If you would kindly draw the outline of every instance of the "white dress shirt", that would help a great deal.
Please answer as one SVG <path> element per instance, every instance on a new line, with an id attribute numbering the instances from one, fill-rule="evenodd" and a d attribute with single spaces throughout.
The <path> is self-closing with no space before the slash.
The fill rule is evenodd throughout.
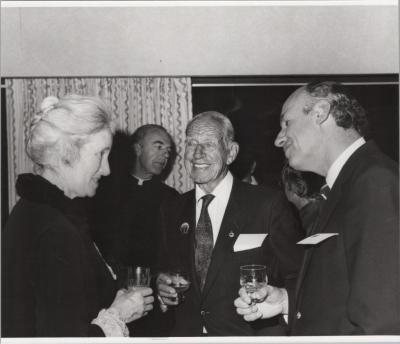
<path id="1" fill-rule="evenodd" d="M 362 137 L 361 137 L 355 141 L 343 151 L 330 167 L 327 173 L 326 180 L 326 182 L 330 188 L 331 190 L 333 186 L 333 185 L 339 174 L 344 165 L 353 153 L 366 142 L 364 138 Z"/>
<path id="2" fill-rule="evenodd" d="M 208 212 L 211 220 L 213 233 L 213 241 L 214 245 L 215 245 L 224 215 L 229 199 L 232 190 L 233 182 L 233 178 L 232 174 L 228 171 L 226 175 L 213 191 L 211 194 L 215 196 L 215 197 L 211 202 L 208 207 Z M 197 184 L 195 188 L 196 208 L 196 226 L 199 219 L 203 200 L 200 198 L 206 194 Z"/>

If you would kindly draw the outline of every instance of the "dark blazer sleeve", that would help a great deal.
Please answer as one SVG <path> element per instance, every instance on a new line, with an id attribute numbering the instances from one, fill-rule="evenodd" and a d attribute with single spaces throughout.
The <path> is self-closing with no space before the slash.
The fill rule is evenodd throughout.
<path id="1" fill-rule="evenodd" d="M 272 205 L 269 227 L 269 243 L 275 257 L 272 273 L 276 282 L 282 281 L 285 284 L 279 286 L 291 287 L 295 281 L 301 264 L 304 251 L 301 246 L 296 244 L 304 236 L 301 229 L 301 225 L 298 219 L 293 212 L 293 210 L 290 206 L 283 193 L 279 193 Z"/>
<path id="2" fill-rule="evenodd" d="M 58 225 L 47 230 L 40 239 L 39 245 L 38 262 L 36 302 L 37 308 L 37 333 L 39 337 L 68 337 L 105 336 L 98 326 L 89 324 L 92 320 L 89 311 L 89 306 L 84 293 L 85 271 L 80 258 L 81 256 L 82 245 L 77 236 L 67 225 L 62 226 Z"/>
<path id="3" fill-rule="evenodd" d="M 170 223 L 171 215 L 175 213 L 180 211 L 181 203 L 179 198 L 179 194 L 178 194 L 171 197 L 171 195 L 162 201 L 158 213 L 156 214 L 159 231 L 158 232 L 160 237 L 158 243 L 158 249 L 156 253 L 156 260 L 155 269 L 156 273 L 168 271 L 173 264 L 173 257 L 175 256 L 174 252 L 171 252 L 171 242 L 176 242 L 171 229 L 174 226 Z"/>
<path id="4" fill-rule="evenodd" d="M 357 332 L 368 335 L 385 334 L 400 334 L 400 292 L 399 243 L 399 195 L 398 176 L 378 168 L 369 171 L 356 180 L 349 197 L 346 201 L 348 211 L 344 215 L 343 223 L 347 226 L 343 232 L 349 284 L 349 296 L 347 302 L 347 312 L 350 322 L 358 328 Z"/>
<path id="5" fill-rule="evenodd" d="M 294 293 L 296 285 L 297 276 L 300 268 L 304 252 L 302 246 L 295 244 L 299 241 L 302 240 L 304 236 L 298 216 L 294 213 L 292 208 L 283 193 L 277 192 L 269 208 L 268 221 L 268 244 L 267 249 L 272 251 L 274 257 L 268 282 L 272 285 L 285 288 L 288 292 L 289 298 L 289 309 L 294 306 Z M 287 327 L 287 322 L 281 316 L 279 321 L 282 326 Z M 257 335 L 265 335 L 262 329 L 257 332 Z"/>

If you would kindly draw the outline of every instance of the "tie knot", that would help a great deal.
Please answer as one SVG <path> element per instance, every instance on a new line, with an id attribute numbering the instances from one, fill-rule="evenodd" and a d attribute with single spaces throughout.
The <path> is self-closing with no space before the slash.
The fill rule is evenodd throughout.
<path id="1" fill-rule="evenodd" d="M 320 193 L 324 200 L 327 200 L 328 197 L 330 192 L 330 188 L 329 185 L 326 184 L 322 186 L 320 190 Z"/>
<path id="2" fill-rule="evenodd" d="M 215 197 L 215 196 L 211 194 L 207 194 L 202 197 L 203 202 L 202 205 L 202 209 L 207 209 L 208 206 Z"/>

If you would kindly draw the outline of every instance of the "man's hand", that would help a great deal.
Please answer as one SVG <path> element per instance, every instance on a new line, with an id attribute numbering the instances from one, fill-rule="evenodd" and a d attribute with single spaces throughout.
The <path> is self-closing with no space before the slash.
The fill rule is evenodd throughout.
<path id="1" fill-rule="evenodd" d="M 262 318 L 270 318 L 280 314 L 288 314 L 288 295 L 286 289 L 267 285 L 254 293 L 254 296 L 260 299 L 266 299 L 262 302 L 251 306 L 251 300 L 244 288 L 239 289 L 239 293 L 240 297 L 235 300 L 234 303 L 237 313 L 243 316 L 244 320 L 249 321 L 253 321 Z"/>
<path id="2" fill-rule="evenodd" d="M 167 308 L 167 306 L 173 306 L 178 305 L 178 296 L 176 290 L 172 287 L 170 286 L 172 282 L 171 276 L 165 273 L 160 273 L 157 278 L 156 283 L 157 285 L 158 297 L 161 304 L 161 308 L 164 312 Z"/>

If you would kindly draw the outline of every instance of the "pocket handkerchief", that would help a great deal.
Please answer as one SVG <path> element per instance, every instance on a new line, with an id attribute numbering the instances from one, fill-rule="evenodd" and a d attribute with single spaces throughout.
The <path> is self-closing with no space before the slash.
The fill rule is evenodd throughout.
<path id="1" fill-rule="evenodd" d="M 297 244 L 306 245 L 313 245 L 318 244 L 323 241 L 333 236 L 340 235 L 337 233 L 317 233 L 302 240 L 298 242 L 297 243 Z"/>
<path id="2" fill-rule="evenodd" d="M 262 233 L 260 234 L 240 234 L 237 239 L 235 243 L 233 248 L 235 253 L 236 252 L 256 248 L 261 246 L 263 242 L 267 235 L 267 233 Z"/>

